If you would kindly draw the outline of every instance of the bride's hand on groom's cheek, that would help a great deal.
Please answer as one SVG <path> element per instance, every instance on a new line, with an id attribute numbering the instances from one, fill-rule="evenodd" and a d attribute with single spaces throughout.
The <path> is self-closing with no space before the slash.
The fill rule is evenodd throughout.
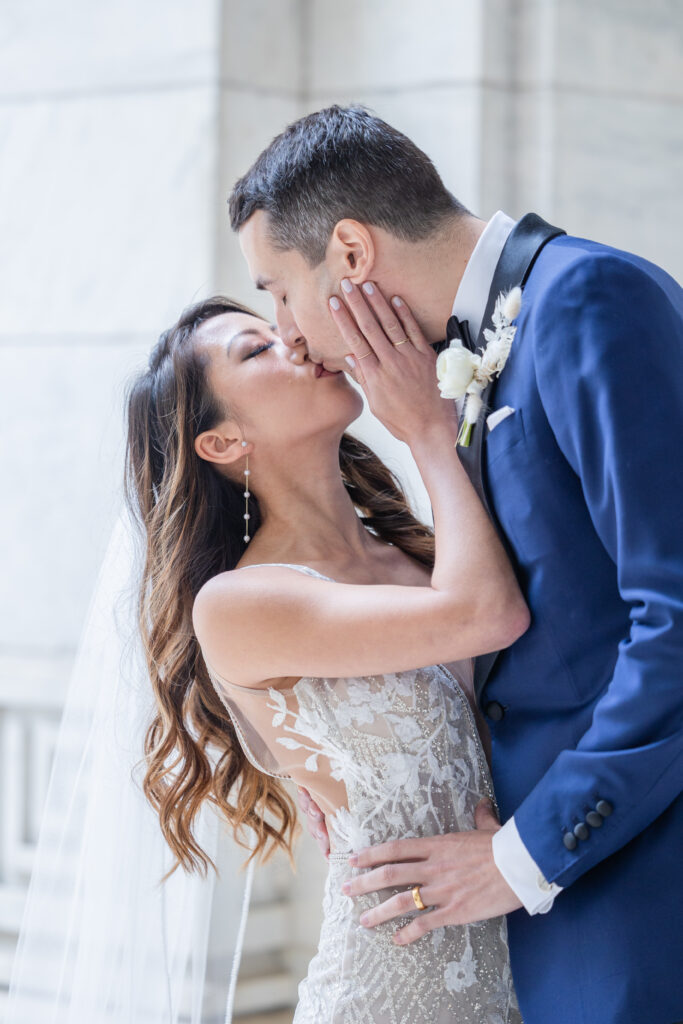
<path id="1" fill-rule="evenodd" d="M 425 337 L 405 302 L 395 295 L 390 304 L 374 282 L 365 282 L 360 289 L 345 278 L 338 296 L 330 297 L 330 314 L 345 344 L 347 356 L 353 363 L 352 374 L 365 393 L 371 412 L 400 440 L 408 442 L 424 434 L 426 428 L 432 425 L 457 430 L 457 415 L 454 402 L 442 400 L 438 387 L 436 372 L 436 353 Z"/>
<path id="2" fill-rule="evenodd" d="M 306 789 L 302 787 L 297 787 L 299 804 L 302 811 L 305 815 L 307 824 L 309 831 L 322 850 L 323 854 L 327 857 L 330 849 L 329 838 L 324 816 L 322 811 L 319 806 L 315 803 Z"/>
<path id="3" fill-rule="evenodd" d="M 360 919 L 362 925 L 370 927 L 416 911 L 412 888 L 419 884 L 421 899 L 426 908 L 394 934 L 394 941 L 400 945 L 412 943 L 430 930 L 446 925 L 461 925 L 503 915 L 522 907 L 521 903 L 496 867 L 492 850 L 492 837 L 500 827 L 490 802 L 484 798 L 475 809 L 475 830 L 422 838 L 397 840 L 365 849 L 350 859 L 351 865 L 365 870 L 343 885 L 343 892 L 352 897 L 388 888 L 406 888 L 363 914 Z"/>

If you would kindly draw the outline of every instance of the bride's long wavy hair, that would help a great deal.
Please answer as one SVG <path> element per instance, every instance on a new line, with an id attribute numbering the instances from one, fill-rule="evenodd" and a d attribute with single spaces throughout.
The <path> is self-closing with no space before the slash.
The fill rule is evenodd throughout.
<path id="1" fill-rule="evenodd" d="M 297 817 L 294 802 L 282 783 L 256 769 L 245 757 L 230 717 L 209 678 L 193 628 L 191 615 L 194 598 L 207 579 L 236 566 L 245 549 L 243 488 L 195 452 L 194 439 L 230 415 L 207 383 L 207 361 L 193 341 L 200 324 L 230 311 L 260 316 L 238 302 L 217 295 L 186 308 L 176 323 L 160 336 L 149 357 L 148 367 L 128 385 L 126 396 L 127 435 L 123 496 L 141 532 L 143 557 L 136 586 L 139 626 L 157 710 L 145 736 L 143 793 L 159 815 L 161 829 L 177 860 L 165 879 L 181 865 L 187 871 L 217 866 L 196 842 L 191 828 L 204 800 L 211 800 L 232 828 L 236 841 L 248 849 L 243 828 L 253 829 L 256 839 L 247 861 L 259 854 L 264 861 L 280 846 L 291 855 Z M 398 480 L 366 444 L 345 432 L 339 446 L 339 462 L 344 484 L 365 525 L 427 567 L 434 567 L 434 532 L 414 516 Z M 259 504 L 253 492 L 248 500 L 252 537 L 260 525 Z M 213 761 L 206 755 L 210 744 L 220 755 Z"/>

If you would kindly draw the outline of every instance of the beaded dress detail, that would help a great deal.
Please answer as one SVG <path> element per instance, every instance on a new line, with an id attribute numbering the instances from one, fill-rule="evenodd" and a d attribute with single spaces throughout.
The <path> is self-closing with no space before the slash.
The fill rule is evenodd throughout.
<path id="1" fill-rule="evenodd" d="M 506 921 L 503 916 L 464 926 L 441 926 L 402 948 L 391 941 L 395 931 L 423 911 L 417 911 L 369 929 L 358 923 L 362 912 L 407 888 L 403 886 L 353 898 L 341 892 L 342 883 L 360 872 L 348 865 L 348 853 L 392 839 L 429 836 L 474 828 L 474 807 L 484 795 L 495 801 L 489 769 L 471 709 L 456 675 L 440 664 L 407 671 L 349 678 L 301 678 L 290 688 L 246 688 L 227 681 L 207 664 L 209 675 L 234 724 L 247 758 L 261 771 L 305 786 L 325 813 L 331 848 L 323 899 L 323 919 L 318 948 L 301 983 L 293 1024 L 522 1024 L 509 965 Z M 284 566 L 329 580 L 312 568 L 288 563 L 262 563 Z M 471 679 L 472 662 L 456 662 L 460 679 Z"/>

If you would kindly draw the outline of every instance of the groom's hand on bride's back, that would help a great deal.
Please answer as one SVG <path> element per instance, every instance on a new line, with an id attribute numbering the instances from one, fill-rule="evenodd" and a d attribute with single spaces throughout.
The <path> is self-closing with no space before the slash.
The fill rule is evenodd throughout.
<path id="1" fill-rule="evenodd" d="M 322 850 L 323 854 L 327 857 L 330 849 L 329 838 L 323 812 L 313 800 L 307 790 L 302 787 L 297 787 L 300 808 L 305 815 L 309 831 Z"/>
<path id="2" fill-rule="evenodd" d="M 476 805 L 474 830 L 419 838 L 398 839 L 362 850 L 350 857 L 350 864 L 361 871 L 342 886 L 343 892 L 352 897 L 389 888 L 400 888 L 399 892 L 362 914 L 360 924 L 369 928 L 415 911 L 412 889 L 416 884 L 426 909 L 393 934 L 396 944 L 410 944 L 430 930 L 446 925 L 461 925 L 503 915 L 520 908 L 522 904 L 499 871 L 493 858 L 492 837 L 501 828 L 490 800 L 484 798 Z"/>

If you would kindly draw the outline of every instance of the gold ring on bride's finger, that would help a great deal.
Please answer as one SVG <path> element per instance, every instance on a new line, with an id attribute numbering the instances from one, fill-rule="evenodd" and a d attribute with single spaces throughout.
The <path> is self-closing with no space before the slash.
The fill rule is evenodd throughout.
<path id="1" fill-rule="evenodd" d="M 415 905 L 418 910 L 422 910 L 426 909 L 426 907 L 422 900 L 420 893 L 420 886 L 416 884 L 411 891 L 412 895 Z"/>
<path id="2" fill-rule="evenodd" d="M 409 340 L 406 336 L 405 338 L 398 342 L 394 343 L 393 342 L 395 348 L 402 344 L 407 342 Z"/>
<path id="3" fill-rule="evenodd" d="M 372 350 L 369 350 L 368 352 L 361 356 L 357 356 L 356 358 L 360 360 L 372 354 Z"/>

